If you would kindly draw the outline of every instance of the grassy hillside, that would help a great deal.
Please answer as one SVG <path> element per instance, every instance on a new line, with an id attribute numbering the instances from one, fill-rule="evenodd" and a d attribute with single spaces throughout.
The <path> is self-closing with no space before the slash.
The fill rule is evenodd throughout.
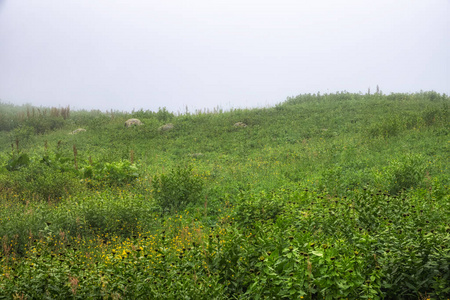
<path id="1" fill-rule="evenodd" d="M 450 98 L 433 92 L 422 92 L 417 94 L 367 95 L 343 93 L 320 95 L 299 95 L 271 108 L 173 114 L 166 110 L 126 112 L 72 111 L 68 108 L 38 108 L 0 104 L 0 235 L 2 239 L 0 286 L 0 297 L 40 298 L 45 296 L 67 298 L 165 298 L 176 299 L 301 298 L 328 299 L 345 298 L 398 299 L 425 298 L 447 299 L 450 295 L 450 246 L 449 162 Z M 124 127 L 125 120 L 136 117 L 143 122 L 142 126 Z M 163 130 L 166 124 L 173 124 L 173 130 Z M 87 130 L 74 134 L 68 134 L 78 128 Z M 234 126 L 237 122 L 246 123 L 246 127 Z"/>

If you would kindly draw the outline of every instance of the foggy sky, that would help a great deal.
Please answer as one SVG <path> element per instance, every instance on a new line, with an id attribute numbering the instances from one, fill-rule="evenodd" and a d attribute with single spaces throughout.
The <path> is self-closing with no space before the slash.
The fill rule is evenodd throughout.
<path id="1" fill-rule="evenodd" d="M 286 97 L 306 93 L 333 93 L 337 91 L 366 92 L 369 87 L 374 91 L 378 84 L 384 93 L 399 92 L 411 93 L 426 89 L 450 95 L 450 2 L 446 0 L 383 0 L 373 1 L 351 0 L 344 1 L 326 0 L 307 1 L 293 0 L 200 0 L 180 1 L 130 0 L 126 1 L 100 0 L 0 0 L 0 99 L 4 102 L 19 104 L 28 103 L 38 106 L 70 106 L 75 109 L 127 110 L 137 109 L 154 110 L 164 107 L 174 112 L 216 107 L 229 108 L 267 106 L 282 102 Z"/>

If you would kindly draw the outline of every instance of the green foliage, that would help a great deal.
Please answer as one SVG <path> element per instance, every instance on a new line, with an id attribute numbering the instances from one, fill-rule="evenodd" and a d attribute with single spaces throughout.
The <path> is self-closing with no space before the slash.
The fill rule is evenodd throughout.
<path id="1" fill-rule="evenodd" d="M 153 196 L 155 200 L 161 207 L 165 211 L 172 212 L 183 210 L 186 206 L 197 203 L 201 201 L 200 197 L 203 189 L 203 179 L 197 174 L 193 173 L 193 168 L 189 165 L 185 166 L 179 165 L 171 170 L 171 172 L 158 175 L 154 175 L 152 183 L 153 189 Z"/>
<path id="2" fill-rule="evenodd" d="M 426 126 L 431 126 L 437 124 L 442 124 L 444 125 L 449 123 L 450 117 L 449 105 L 446 101 L 442 106 L 443 107 L 433 108 L 428 108 L 424 111 L 422 113 L 422 118 Z"/>
<path id="3" fill-rule="evenodd" d="M 274 222 L 280 214 L 282 214 L 284 210 L 284 204 L 276 193 L 267 193 L 262 191 L 256 195 L 249 193 L 241 192 L 240 199 L 236 201 L 237 205 L 235 212 L 234 219 L 244 228 L 248 227 L 259 221 L 269 221 Z"/>
<path id="4" fill-rule="evenodd" d="M 53 200 L 59 201 L 60 199 L 73 193 L 81 188 L 77 174 L 66 172 L 61 172 L 51 168 L 45 164 L 33 162 L 27 168 L 23 168 L 9 173 L 8 177 L 5 177 L 0 184 L 3 188 L 8 189 L 15 194 L 19 196 L 22 200 L 32 199 L 48 201 Z"/>
<path id="5" fill-rule="evenodd" d="M 63 116 L 55 110 L 0 105 L 0 198 L 0 298 L 129 299 L 364 299 L 449 299 L 449 261 L 450 225 L 448 96 L 430 92 L 412 94 L 366 95 L 343 92 L 335 94 L 299 95 L 272 108 L 202 111 L 176 116 L 166 110 L 127 112 L 78 111 L 66 116 L 60 131 L 46 121 Z M 131 117 L 139 118 L 146 126 L 124 129 L 123 122 Z M 161 134 L 157 128 L 169 122 L 175 125 L 172 131 Z M 87 128 L 86 134 L 74 135 L 67 134 L 79 127 Z M 35 126 L 42 126 L 44 134 L 35 136 Z M 246 128 L 234 128 L 236 122 L 246 122 Z M 56 151 L 49 146 L 58 143 Z"/>
<path id="6" fill-rule="evenodd" d="M 12 104 L 4 103 L 0 101 L 0 131 L 10 131 L 19 126 L 20 122 L 19 117 L 18 119 L 18 114 L 22 109 L 23 111 L 23 107 L 19 107 Z"/>
<path id="7" fill-rule="evenodd" d="M 66 156 L 60 151 L 58 150 L 53 153 L 49 153 L 47 152 L 43 155 L 41 161 L 40 159 L 40 163 L 44 164 L 50 168 L 61 172 L 65 172 L 70 171 L 75 172 L 73 159 Z"/>
<path id="8" fill-rule="evenodd" d="M 132 164 L 128 161 L 121 161 L 119 162 L 96 162 L 91 165 L 87 165 L 81 169 L 84 179 L 91 179 L 101 183 L 106 184 L 110 186 L 119 186 L 132 183 L 139 177 L 138 169 L 136 165 Z"/>
<path id="9" fill-rule="evenodd" d="M 22 139 L 23 138 L 28 139 L 31 134 L 30 128 L 35 134 L 43 134 L 49 131 L 61 128 L 63 127 L 67 118 L 69 118 L 70 112 L 70 107 L 62 108 L 37 108 L 30 105 L 16 106 L 0 102 L 0 131 L 9 131 L 14 130 L 13 134 L 14 138 Z"/>
<path id="10" fill-rule="evenodd" d="M 83 110 L 72 113 L 70 119 L 76 127 L 93 128 L 93 129 L 104 128 L 107 124 L 111 123 L 112 118 L 113 117 L 109 115 L 97 110 L 88 111 Z"/>
<path id="11" fill-rule="evenodd" d="M 64 119 L 63 117 L 59 117 L 49 116 L 42 115 L 42 116 L 31 118 L 26 121 L 26 125 L 29 127 L 35 128 L 34 129 L 35 134 L 43 134 L 49 131 L 50 131 L 62 128 L 64 125 Z"/>
<path id="12" fill-rule="evenodd" d="M 0 179 L 0 187 L 9 191 L 9 193 L 17 196 L 24 201 L 27 199 L 33 199 L 50 201 L 51 200 L 59 200 L 63 197 L 69 195 L 80 188 L 77 170 L 74 170 L 73 161 L 68 158 L 63 156 L 60 151 L 53 154 L 45 153 L 41 160 L 34 157 L 31 158 L 27 153 L 13 154 L 9 160 L 5 163 L 5 169 L 10 173 Z"/>
<path id="13" fill-rule="evenodd" d="M 5 168 L 9 171 L 15 171 L 20 169 L 21 168 L 26 167 L 30 164 L 30 160 L 29 156 L 25 153 L 21 153 L 23 154 L 14 155 L 10 158 L 5 166 Z"/>
<path id="14" fill-rule="evenodd" d="M 420 155 L 407 154 L 391 161 L 389 166 L 385 169 L 390 182 L 388 186 L 388 190 L 391 194 L 395 194 L 399 193 L 403 189 L 415 188 L 419 188 L 423 185 L 423 181 L 425 177 L 426 171 L 426 163 L 423 157 Z"/>
<path id="15" fill-rule="evenodd" d="M 104 192 L 95 197 L 86 198 L 74 209 L 79 215 L 79 219 L 78 224 L 72 219 L 68 222 L 60 226 L 66 230 L 73 230 L 80 233 L 85 236 L 89 236 L 93 232 L 98 235 L 119 235 L 124 237 L 128 237 L 138 232 L 140 223 L 149 213 L 149 206 L 145 203 L 143 198 L 137 195 L 117 195 L 113 192 Z"/>
<path id="16" fill-rule="evenodd" d="M 11 136 L 12 140 L 27 141 L 34 135 L 35 131 L 36 130 L 32 127 L 28 125 L 22 124 L 14 129 L 11 134 Z"/>
<path id="17" fill-rule="evenodd" d="M 446 282 L 450 282 L 450 252 L 444 245 L 450 244 L 450 239 L 440 239 L 433 233 L 426 233 L 418 232 L 416 239 L 408 239 L 402 244 L 398 243 L 389 248 L 390 252 L 380 257 L 380 263 L 383 267 L 382 285 L 381 287 L 387 298 L 394 298 L 398 297 L 409 298 L 416 296 L 422 291 L 427 291 L 431 290 L 435 291 L 437 297 L 443 297 L 450 294 L 450 286 L 441 283 Z"/>
<path id="18" fill-rule="evenodd" d="M 156 118 L 160 121 L 165 122 L 167 122 L 171 120 L 174 116 L 174 114 L 170 112 L 164 107 L 163 108 L 159 108 L 158 112 L 155 113 Z"/>
<path id="19" fill-rule="evenodd" d="M 391 118 L 385 118 L 374 124 L 369 128 L 369 132 L 368 133 L 370 137 L 382 137 L 386 138 L 393 137 L 397 136 L 399 133 L 403 131 L 403 123 L 398 118 L 394 117 L 389 117 Z"/>

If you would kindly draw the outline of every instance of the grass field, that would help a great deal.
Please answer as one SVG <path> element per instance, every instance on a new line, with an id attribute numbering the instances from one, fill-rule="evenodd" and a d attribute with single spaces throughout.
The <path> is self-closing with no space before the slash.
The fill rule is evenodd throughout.
<path id="1" fill-rule="evenodd" d="M 433 92 L 383 95 L 343 94 L 300 95 L 270 108 L 201 111 L 176 115 L 163 108 L 156 112 L 142 110 L 131 112 L 72 111 L 68 108 L 40 108 L 0 103 L 0 299 L 450 299 L 450 98 Z M 127 128 L 123 125 L 128 118 L 138 118 L 144 125 Z M 163 130 L 166 124 L 174 124 L 171 130 Z M 87 130 L 74 134 L 68 134 L 79 128 Z M 248 126 L 235 126 L 240 121 Z"/>

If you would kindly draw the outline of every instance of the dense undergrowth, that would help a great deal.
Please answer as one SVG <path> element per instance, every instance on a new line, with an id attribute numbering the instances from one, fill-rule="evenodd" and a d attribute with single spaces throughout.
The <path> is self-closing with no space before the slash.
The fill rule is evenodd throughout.
<path id="1" fill-rule="evenodd" d="M 417 94 L 367 95 L 343 93 L 324 95 L 299 95 L 271 108 L 209 112 L 175 115 L 165 110 L 125 112 L 71 111 L 67 109 L 20 107 L 0 103 L 0 299 L 39 299 L 312 299 L 449 299 L 450 288 L 449 97 L 432 92 L 422 92 Z M 145 125 L 126 128 L 123 123 L 129 118 L 139 118 Z M 173 130 L 165 131 L 160 127 L 169 123 L 174 124 Z M 67 134 L 78 128 L 85 128 L 85 132 Z M 248 127 L 232 126 L 241 121 Z"/>

